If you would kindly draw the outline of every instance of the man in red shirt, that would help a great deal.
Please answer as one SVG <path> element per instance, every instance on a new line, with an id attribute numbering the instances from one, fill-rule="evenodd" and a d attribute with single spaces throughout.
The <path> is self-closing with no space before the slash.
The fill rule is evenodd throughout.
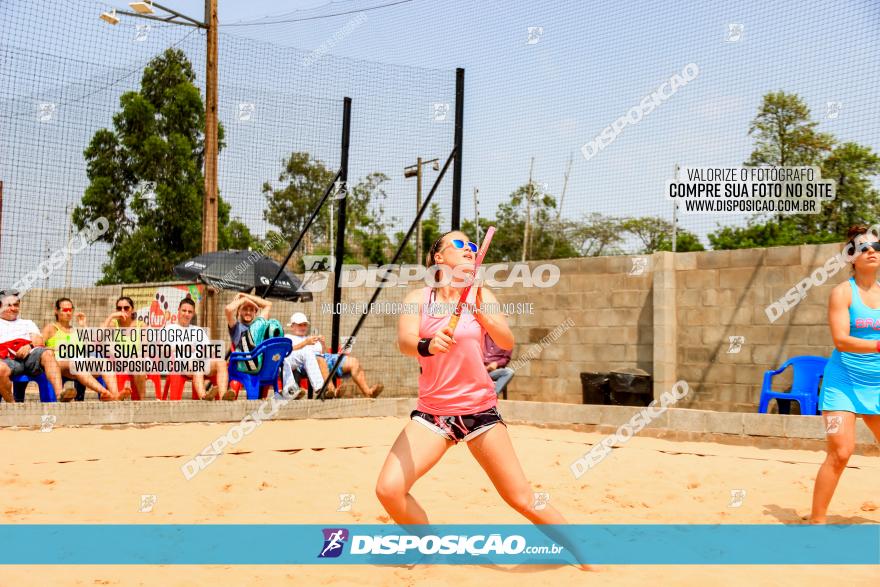
<path id="1" fill-rule="evenodd" d="M 61 373 L 52 349 L 46 349 L 39 329 L 33 321 L 19 318 L 20 310 L 19 293 L 14 290 L 0 291 L 0 395 L 7 402 L 13 403 L 12 378 L 21 375 L 36 376 L 44 372 L 57 393 L 61 391 L 60 401 L 70 401 L 76 396 L 76 389 L 63 390 Z"/>

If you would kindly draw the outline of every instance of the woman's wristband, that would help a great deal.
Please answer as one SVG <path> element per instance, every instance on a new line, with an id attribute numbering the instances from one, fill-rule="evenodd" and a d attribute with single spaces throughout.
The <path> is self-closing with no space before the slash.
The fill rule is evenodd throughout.
<path id="1" fill-rule="evenodd" d="M 880 340 L 879 338 L 876 342 L 876 350 L 879 354 L 880 352 Z"/>
<path id="2" fill-rule="evenodd" d="M 417 342 L 417 348 L 419 355 L 426 357 L 434 355 L 429 352 L 429 348 L 432 338 L 427 339 L 423 338 Z M 877 342 L 880 344 L 880 341 Z"/>

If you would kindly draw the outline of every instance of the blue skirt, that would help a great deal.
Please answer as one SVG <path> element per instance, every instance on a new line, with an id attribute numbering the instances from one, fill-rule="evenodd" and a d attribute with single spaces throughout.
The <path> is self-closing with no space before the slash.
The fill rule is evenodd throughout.
<path id="1" fill-rule="evenodd" d="M 877 360 L 880 355 L 872 354 L 840 353 L 836 349 L 826 365 L 820 392 L 820 410 L 825 411 L 843 411 L 857 414 L 880 415 L 880 365 Z"/>

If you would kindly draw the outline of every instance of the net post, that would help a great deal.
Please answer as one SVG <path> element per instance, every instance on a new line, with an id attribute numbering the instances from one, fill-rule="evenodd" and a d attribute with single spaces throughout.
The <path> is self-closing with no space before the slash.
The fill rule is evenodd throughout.
<path id="1" fill-rule="evenodd" d="M 461 195 L 462 163 L 463 125 L 464 91 L 464 68 L 456 68 L 455 118 L 454 142 L 455 154 L 453 176 L 452 197 L 451 230 L 460 230 Z"/>
<path id="2" fill-rule="evenodd" d="M 346 206 L 348 190 L 348 174 L 350 135 L 351 107 L 352 101 L 350 97 L 345 97 L 343 103 L 343 116 L 340 167 L 340 189 L 344 191 L 344 196 L 337 199 L 338 207 L 335 249 L 334 281 L 333 298 L 333 309 L 339 307 L 342 298 L 340 284 L 342 267 L 345 249 Z M 331 352 L 337 352 L 339 348 L 340 314 L 334 311 L 332 315 Z"/>

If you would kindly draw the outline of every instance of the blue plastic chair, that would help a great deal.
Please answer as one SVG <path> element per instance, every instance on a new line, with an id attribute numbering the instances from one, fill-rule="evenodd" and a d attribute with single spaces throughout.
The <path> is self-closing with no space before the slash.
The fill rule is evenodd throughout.
<path id="1" fill-rule="evenodd" d="M 13 394 L 16 402 L 24 402 L 27 384 L 31 382 L 36 382 L 39 388 L 40 400 L 45 403 L 57 402 L 55 390 L 44 373 L 42 373 L 35 377 L 30 377 L 26 375 L 20 375 L 12 378 L 13 386 Z"/>
<path id="2" fill-rule="evenodd" d="M 767 413 L 770 401 L 775 398 L 781 407 L 780 400 L 798 401 L 802 415 L 818 415 L 818 399 L 820 384 L 828 358 L 816 356 L 797 356 L 789 359 L 776 370 L 769 370 L 765 372 L 762 387 L 758 412 Z M 791 390 L 786 392 L 777 392 L 772 390 L 772 378 L 781 373 L 791 365 L 793 369 L 793 378 Z"/>
<path id="3" fill-rule="evenodd" d="M 282 363 L 292 350 L 293 342 L 284 336 L 265 340 L 250 352 L 232 352 L 229 357 L 229 381 L 239 381 L 245 388 L 248 400 L 259 400 L 261 387 L 271 384 L 276 394 L 280 394 L 278 383 L 279 373 Z M 240 372 L 237 363 L 241 361 L 250 361 L 254 360 L 262 355 L 262 363 L 259 373 L 253 375 Z"/>

